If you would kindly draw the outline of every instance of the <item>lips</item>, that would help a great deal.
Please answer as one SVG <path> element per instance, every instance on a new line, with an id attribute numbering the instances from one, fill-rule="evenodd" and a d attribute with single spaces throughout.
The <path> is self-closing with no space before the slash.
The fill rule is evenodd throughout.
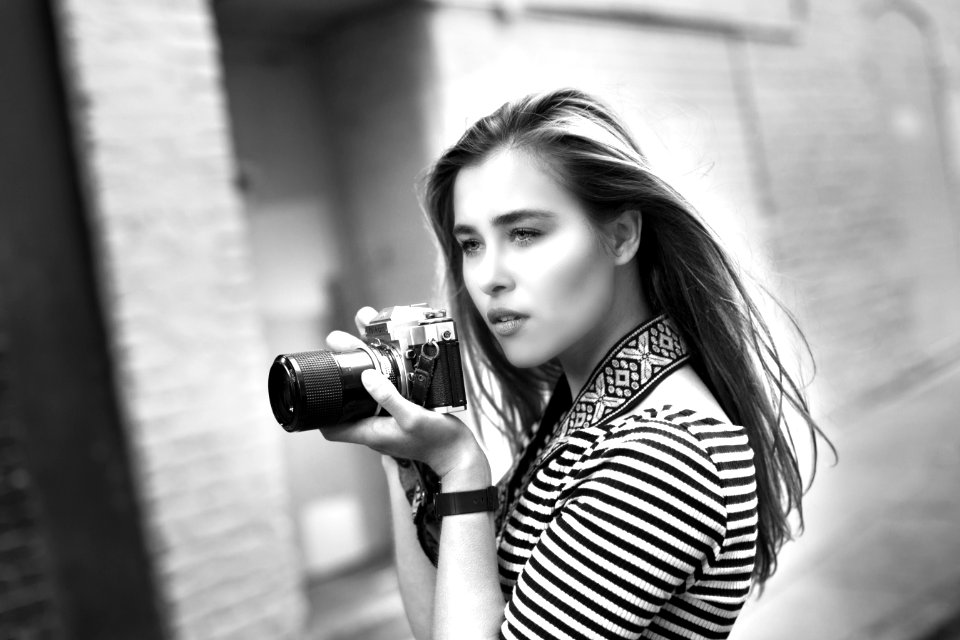
<path id="1" fill-rule="evenodd" d="M 526 316 L 510 309 L 504 308 L 491 308 L 487 313 L 487 320 L 492 324 L 509 321 L 526 317 Z"/>
<path id="2" fill-rule="evenodd" d="M 492 308 L 487 313 L 487 319 L 495 333 L 504 337 L 512 335 L 520 330 L 528 317 L 511 309 L 501 308 Z"/>

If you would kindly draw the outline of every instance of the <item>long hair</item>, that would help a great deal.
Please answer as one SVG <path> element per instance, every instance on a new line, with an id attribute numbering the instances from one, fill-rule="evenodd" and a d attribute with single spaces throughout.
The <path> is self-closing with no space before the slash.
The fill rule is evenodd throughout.
<path id="1" fill-rule="evenodd" d="M 754 578 L 760 585 L 775 571 L 777 551 L 792 536 L 788 516 L 795 509 L 802 530 L 803 481 L 784 411 L 785 401 L 810 433 L 816 465 L 817 437 L 825 437 L 811 416 L 804 393 L 782 363 L 771 332 L 735 264 L 691 205 L 651 170 L 647 160 L 619 118 L 598 100 L 577 90 L 567 89 L 528 96 L 506 105 L 475 123 L 434 165 L 427 178 L 423 203 L 447 264 L 450 304 L 459 324 L 475 401 L 491 407 L 516 447 L 528 436 L 544 407 L 545 392 L 560 375 L 556 361 L 525 370 L 510 365 L 464 287 L 461 250 L 451 231 L 454 223 L 453 190 L 460 169 L 477 164 L 501 149 L 516 149 L 539 159 L 581 203 L 597 228 L 627 210 L 639 210 L 643 222 L 637 261 L 644 290 L 653 313 L 667 313 L 691 347 L 693 365 L 730 419 L 745 429 L 755 455 L 758 502 L 758 544 Z M 495 376 L 497 386 L 477 384 L 487 373 Z M 806 342 L 792 316 L 781 306 L 805 346 Z"/>

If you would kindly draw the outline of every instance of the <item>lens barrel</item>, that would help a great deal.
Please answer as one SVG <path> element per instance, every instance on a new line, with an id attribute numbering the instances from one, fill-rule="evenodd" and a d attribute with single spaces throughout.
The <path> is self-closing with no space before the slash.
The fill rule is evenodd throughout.
<path id="1" fill-rule="evenodd" d="M 321 350 L 281 355 L 274 360 L 268 375 L 268 392 L 273 413 L 279 424 L 289 432 L 311 430 L 354 421 L 375 415 L 378 405 L 367 393 L 359 378 L 365 369 L 376 369 L 384 373 L 396 387 L 399 379 L 400 363 L 390 347 L 383 345 L 372 346 L 368 348 L 341 352 Z"/>

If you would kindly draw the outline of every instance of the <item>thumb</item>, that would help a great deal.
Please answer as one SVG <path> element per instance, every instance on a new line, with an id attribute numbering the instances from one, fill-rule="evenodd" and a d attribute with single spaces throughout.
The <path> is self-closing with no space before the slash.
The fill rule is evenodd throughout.
<path id="1" fill-rule="evenodd" d="M 361 374 L 361 381 L 364 387 L 371 397 L 388 412 L 394 419 L 402 420 L 410 416 L 412 404 L 404 398 L 389 380 L 381 373 L 372 369 L 366 369 Z"/>

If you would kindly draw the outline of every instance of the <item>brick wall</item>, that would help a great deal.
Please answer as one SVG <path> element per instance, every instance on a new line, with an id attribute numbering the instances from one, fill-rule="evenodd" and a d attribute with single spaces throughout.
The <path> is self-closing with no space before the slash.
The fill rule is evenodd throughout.
<path id="1" fill-rule="evenodd" d="M 254 308 L 245 225 L 233 185 L 235 172 L 221 85 L 217 45 L 207 3 L 201 1 L 117 3 L 108 1 L 63 0 L 57 4 L 68 72 L 72 84 L 75 120 L 93 230 L 124 418 L 127 422 L 147 529 L 170 629 L 177 638 L 295 638 L 303 620 L 299 568 L 292 541 L 276 429 L 266 403 L 264 384 L 268 358 Z"/>

